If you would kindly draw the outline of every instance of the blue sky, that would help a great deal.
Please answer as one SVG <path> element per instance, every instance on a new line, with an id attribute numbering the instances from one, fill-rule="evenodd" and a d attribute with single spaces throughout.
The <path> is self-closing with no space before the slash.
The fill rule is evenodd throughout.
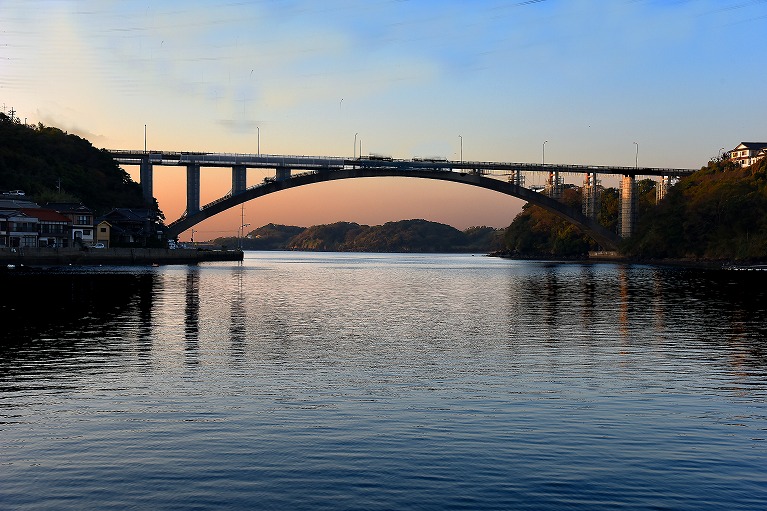
<path id="1" fill-rule="evenodd" d="M 31 122 L 57 126 L 88 138 L 98 148 L 142 148 L 146 123 L 149 148 L 227 152 L 261 152 L 279 154 L 352 155 L 356 132 L 363 151 L 400 157 L 439 156 L 458 159 L 462 137 L 464 160 L 540 162 L 544 140 L 547 162 L 633 166 L 637 141 L 640 165 L 698 168 L 719 151 L 743 141 L 767 141 L 764 100 L 767 69 L 763 64 L 767 23 L 767 0 L 457 1 L 178 1 L 4 0 L 0 5 L 0 102 Z M 253 226 L 273 222 L 307 225 L 339 220 L 374 223 L 418 216 L 455 225 L 509 225 L 522 203 L 461 185 L 360 180 L 317 190 L 285 193 L 284 197 L 246 206 Z M 174 201 L 185 181 L 169 169 L 156 186 L 162 208 L 174 219 L 179 207 Z M 210 200 L 226 191 L 229 177 L 220 173 L 207 178 Z"/>

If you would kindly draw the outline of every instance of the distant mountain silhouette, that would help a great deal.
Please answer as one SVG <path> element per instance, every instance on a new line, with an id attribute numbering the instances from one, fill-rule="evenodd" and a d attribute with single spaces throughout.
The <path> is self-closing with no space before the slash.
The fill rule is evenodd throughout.
<path id="1" fill-rule="evenodd" d="M 216 245 L 235 246 L 241 242 L 243 249 L 252 250 L 338 251 L 343 252 L 409 252 L 428 253 L 451 252 L 489 252 L 501 249 L 503 230 L 490 227 L 474 227 L 461 231 L 448 225 L 420 219 L 391 222 L 377 226 L 362 225 L 350 222 L 340 222 L 309 227 L 302 227 L 268 224 L 252 231 L 241 241 L 234 238 L 219 238 L 213 241 Z"/>

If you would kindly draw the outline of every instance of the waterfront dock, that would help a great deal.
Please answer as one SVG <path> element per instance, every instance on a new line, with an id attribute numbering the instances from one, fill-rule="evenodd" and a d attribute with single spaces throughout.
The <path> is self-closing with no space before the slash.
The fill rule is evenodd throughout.
<path id="1" fill-rule="evenodd" d="M 192 264 L 211 261 L 243 261 L 243 250 L 216 250 L 183 248 L 177 249 L 151 248 L 118 248 L 96 249 L 88 247 L 80 248 L 42 248 L 26 247 L 10 248 L 2 247 L 0 251 L 0 265 L 46 266 L 73 265 L 154 265 L 177 264 Z"/>

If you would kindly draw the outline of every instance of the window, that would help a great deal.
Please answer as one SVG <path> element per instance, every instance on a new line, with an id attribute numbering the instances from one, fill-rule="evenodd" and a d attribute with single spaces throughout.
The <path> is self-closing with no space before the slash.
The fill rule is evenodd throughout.
<path id="1" fill-rule="evenodd" d="M 106 227 L 100 227 L 100 232 L 102 233 L 106 233 L 107 231 Z"/>
<path id="2" fill-rule="evenodd" d="M 91 217 L 87 215 L 78 215 L 77 218 L 77 224 L 80 225 L 87 225 L 91 223 Z"/>

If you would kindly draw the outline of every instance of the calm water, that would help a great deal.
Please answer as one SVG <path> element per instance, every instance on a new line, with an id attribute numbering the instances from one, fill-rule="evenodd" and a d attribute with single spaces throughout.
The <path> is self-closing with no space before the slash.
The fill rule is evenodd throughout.
<path id="1" fill-rule="evenodd" d="M 767 272 L 708 271 L 644 266 L 561 264 L 513 261 L 470 255 L 402 255 L 253 253 L 244 262 L 149 268 L 89 268 L 0 275 L 3 336 L 0 346 L 0 509 L 165 509 L 394 510 L 578 509 L 767 510 Z"/>

